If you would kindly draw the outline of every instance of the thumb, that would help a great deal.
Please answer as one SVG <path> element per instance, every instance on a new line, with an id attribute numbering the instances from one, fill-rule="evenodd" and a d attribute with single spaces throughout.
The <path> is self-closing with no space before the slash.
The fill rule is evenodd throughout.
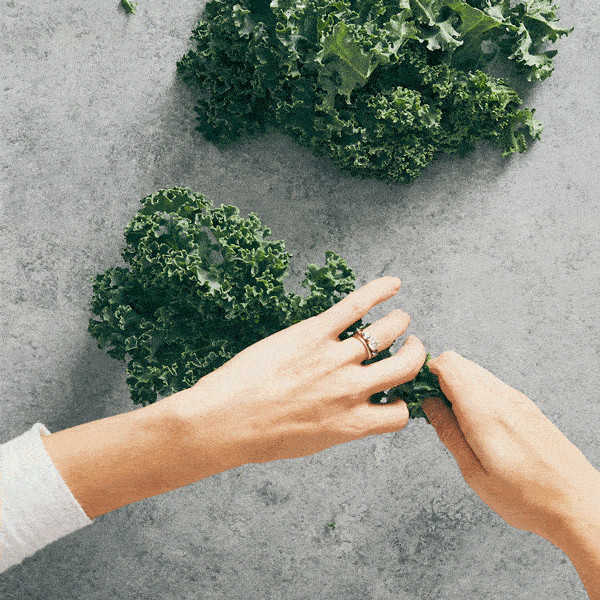
<path id="1" fill-rule="evenodd" d="M 422 407 L 429 421 L 434 428 L 440 440 L 454 457 L 460 469 L 463 476 L 466 480 L 472 476 L 485 473 L 485 471 L 476 455 L 466 440 L 455 416 L 451 409 L 440 398 L 428 398 L 423 401 Z"/>

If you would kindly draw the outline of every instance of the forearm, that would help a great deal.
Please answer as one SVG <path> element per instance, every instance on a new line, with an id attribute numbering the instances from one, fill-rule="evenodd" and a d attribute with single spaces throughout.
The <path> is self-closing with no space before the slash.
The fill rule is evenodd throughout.
<path id="1" fill-rule="evenodd" d="M 175 395 L 151 405 L 126 413 L 94 421 L 44 436 L 43 443 L 54 464 L 88 517 L 93 518 L 130 503 L 180 487 L 235 466 L 226 462 L 216 446 L 203 445 L 201 454 L 197 438 L 189 435 L 191 429 L 178 410 L 179 397 Z"/>
<path id="2" fill-rule="evenodd" d="M 591 600 L 600 600 L 600 543 L 596 542 L 582 544 L 578 549 L 570 553 L 569 557 L 581 579 Z"/>

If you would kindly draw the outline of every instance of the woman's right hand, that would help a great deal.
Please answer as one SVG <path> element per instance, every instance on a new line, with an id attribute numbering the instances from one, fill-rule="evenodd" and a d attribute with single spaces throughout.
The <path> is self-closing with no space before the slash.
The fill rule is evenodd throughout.
<path id="1" fill-rule="evenodd" d="M 561 548 L 570 558 L 579 572 L 592 598 L 600 598 L 600 474 L 583 455 L 540 410 L 529 398 L 501 381 L 485 369 L 454 352 L 447 351 L 428 363 L 432 372 L 439 377 L 441 389 L 452 404 L 450 409 L 439 399 L 427 399 L 422 407 L 441 440 L 453 455 L 466 481 L 484 502 L 512 526 L 538 534 Z"/>

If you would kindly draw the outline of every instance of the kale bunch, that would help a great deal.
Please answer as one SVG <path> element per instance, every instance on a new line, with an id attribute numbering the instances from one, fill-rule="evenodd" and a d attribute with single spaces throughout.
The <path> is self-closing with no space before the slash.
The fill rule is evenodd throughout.
<path id="1" fill-rule="evenodd" d="M 126 227 L 123 257 L 128 266 L 113 267 L 94 278 L 89 332 L 111 356 L 127 363 L 127 381 L 133 402 L 144 405 L 155 402 L 158 394 L 165 396 L 190 387 L 199 379 L 223 364 L 246 347 L 292 324 L 326 310 L 355 288 L 355 276 L 345 261 L 332 252 L 327 252 L 325 266 L 309 265 L 302 285 L 309 290 L 306 296 L 284 291 L 290 258 L 282 241 L 268 240 L 270 232 L 253 213 L 244 219 L 235 206 L 215 207 L 203 196 L 188 189 L 173 188 L 159 191 L 141 200 L 143 207 Z M 419 374 L 415 381 L 385 393 L 374 395 L 372 402 L 382 403 L 401 398 L 407 400 L 412 417 L 420 416 L 417 394 L 424 391 Z M 342 335 L 349 336 L 364 324 L 358 321 Z M 380 360 L 391 355 L 386 349 L 373 360 Z M 437 379 L 430 372 L 427 380 L 432 387 Z"/>
<path id="2" fill-rule="evenodd" d="M 197 127 L 209 141 L 223 145 L 273 126 L 289 134 L 318 155 L 329 157 L 339 166 L 356 175 L 405 182 L 414 181 L 439 153 L 468 153 L 482 139 L 497 145 L 505 156 L 526 150 L 527 140 L 538 138 L 542 129 L 532 109 L 522 108 L 521 99 L 508 81 L 491 76 L 482 70 L 497 54 L 514 63 L 531 80 L 543 80 L 552 73 L 555 51 L 545 47 L 571 31 L 557 27 L 556 7 L 551 0 L 369 0 L 249 0 L 210 0 L 192 35 L 193 48 L 178 62 L 178 71 L 186 82 L 198 90 Z"/>
<path id="3" fill-rule="evenodd" d="M 125 229 L 126 246 L 122 254 L 126 267 L 116 266 L 94 277 L 91 311 L 96 317 L 89 321 L 89 332 L 112 357 L 127 362 L 127 380 L 133 402 L 144 405 L 156 401 L 158 393 L 165 396 L 192 386 L 197 380 L 220 366 L 248 346 L 294 323 L 324 311 L 354 289 L 355 276 L 344 260 L 332 252 L 327 252 L 325 266 L 308 265 L 303 286 L 309 289 L 305 297 L 284 290 L 290 259 L 283 242 L 268 240 L 270 232 L 253 213 L 244 219 L 235 206 L 213 207 L 205 197 L 188 189 L 174 188 L 160 191 L 142 199 L 143 207 Z"/>

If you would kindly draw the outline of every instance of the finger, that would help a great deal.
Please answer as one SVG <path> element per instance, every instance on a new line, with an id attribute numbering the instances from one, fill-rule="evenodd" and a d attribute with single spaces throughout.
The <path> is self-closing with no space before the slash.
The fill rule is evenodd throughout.
<path id="1" fill-rule="evenodd" d="M 351 293 L 329 309 L 316 318 L 322 328 L 326 329 L 328 334 L 338 336 L 351 325 L 365 316 L 370 309 L 395 295 L 400 288 L 401 282 L 397 277 L 383 277 L 372 281 Z"/>
<path id="2" fill-rule="evenodd" d="M 396 338 L 404 334 L 410 322 L 410 316 L 402 310 L 398 309 L 391 312 L 371 325 L 364 329 L 364 333 L 372 337 L 377 343 L 378 351 L 380 352 L 392 345 Z M 362 342 L 354 337 L 343 340 L 339 347 L 339 352 L 342 359 L 349 361 L 357 361 L 362 362 L 368 358 L 367 350 Z"/>
<path id="3" fill-rule="evenodd" d="M 450 352 L 450 356 L 445 358 L 450 361 L 455 361 L 462 374 L 467 376 L 472 383 L 478 382 L 480 390 L 486 389 L 488 400 L 488 404 L 498 408 L 500 405 L 497 400 L 498 395 L 502 395 L 503 402 L 501 403 L 501 407 L 508 408 L 516 402 L 520 402 L 524 399 L 528 404 L 532 402 L 517 390 L 501 380 L 488 370 L 474 362 L 461 356 L 454 352 Z M 440 369 L 439 360 L 442 356 L 441 354 L 439 358 L 434 359 L 434 367 L 432 370 L 435 374 L 435 369 Z"/>
<path id="4" fill-rule="evenodd" d="M 359 426 L 362 436 L 373 435 L 397 431 L 405 427 L 409 418 L 409 413 L 408 408 L 405 402 L 401 401 L 396 403 L 376 405 L 368 402 L 363 402 L 352 409 L 349 414 L 355 425 Z"/>
<path id="5" fill-rule="evenodd" d="M 488 416 L 497 412 L 498 404 L 493 394 L 489 393 L 489 384 L 496 379 L 492 374 L 473 362 L 452 351 L 446 351 L 428 362 L 428 367 L 438 377 L 441 389 L 452 404 L 453 410 L 460 422 L 462 416 L 468 417 L 469 415 Z"/>
<path id="6" fill-rule="evenodd" d="M 440 440 L 451 453 L 455 459 L 459 467 L 464 478 L 467 480 L 473 476 L 486 473 L 477 456 L 469 445 L 465 438 L 457 420 L 451 409 L 439 398 L 428 398 L 423 402 L 422 407 L 429 421 L 434 428 Z"/>
<path id="7" fill-rule="evenodd" d="M 414 379 L 425 362 L 426 352 L 422 342 L 416 337 L 410 334 L 403 345 L 393 356 L 369 365 L 361 365 L 364 383 L 369 394 L 373 394 L 401 384 Z"/>

